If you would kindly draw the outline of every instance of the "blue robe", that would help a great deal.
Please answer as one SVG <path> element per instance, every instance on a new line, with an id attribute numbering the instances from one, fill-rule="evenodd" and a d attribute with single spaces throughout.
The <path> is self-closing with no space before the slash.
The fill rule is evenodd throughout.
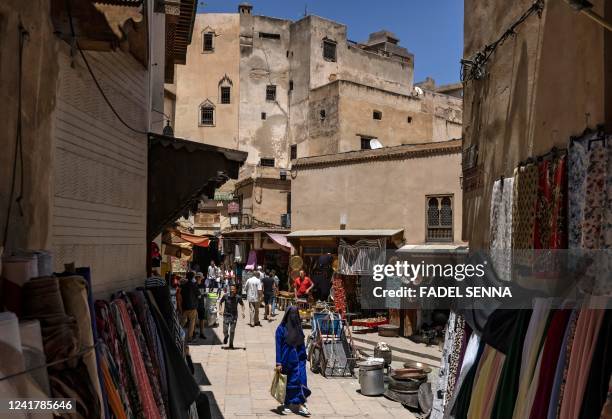
<path id="1" fill-rule="evenodd" d="M 287 383 L 285 405 L 296 404 L 302 404 L 306 402 L 306 399 L 311 393 L 307 386 L 306 361 L 307 357 L 304 343 L 296 347 L 288 345 L 285 341 L 286 328 L 282 323 L 277 327 L 275 336 L 276 346 L 276 363 L 282 365 L 282 374 L 287 375 Z"/>

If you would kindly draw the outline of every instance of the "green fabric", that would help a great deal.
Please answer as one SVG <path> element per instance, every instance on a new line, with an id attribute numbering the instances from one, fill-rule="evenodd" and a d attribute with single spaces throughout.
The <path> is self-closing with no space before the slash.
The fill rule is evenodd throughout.
<path id="1" fill-rule="evenodd" d="M 495 401 L 491 416 L 491 419 L 510 419 L 512 418 L 518 390 L 521 364 L 524 340 L 528 329 L 531 316 L 531 310 L 519 310 L 516 321 L 514 324 L 514 330 L 508 332 L 513 334 L 512 344 L 510 347 L 505 359 L 501 375 L 495 395 Z"/>

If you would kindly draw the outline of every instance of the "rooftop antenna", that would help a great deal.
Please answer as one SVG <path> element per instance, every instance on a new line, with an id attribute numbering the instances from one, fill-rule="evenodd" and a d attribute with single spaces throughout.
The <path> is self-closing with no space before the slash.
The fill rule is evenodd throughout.
<path id="1" fill-rule="evenodd" d="M 304 17 L 306 17 L 308 15 L 307 4 L 308 3 L 305 3 L 304 10 Z"/>

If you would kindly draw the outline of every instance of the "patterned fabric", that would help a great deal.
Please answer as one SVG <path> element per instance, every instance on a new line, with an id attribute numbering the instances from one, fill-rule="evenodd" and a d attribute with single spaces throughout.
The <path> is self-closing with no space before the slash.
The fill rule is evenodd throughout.
<path id="1" fill-rule="evenodd" d="M 155 348 L 156 344 L 155 332 L 153 331 L 149 311 L 141 291 L 137 291 L 123 296 L 132 324 L 133 329 L 137 340 L 148 375 L 149 381 L 153 390 L 153 395 L 162 419 L 166 417 L 165 411 L 164 398 L 161 391 L 160 372 L 158 357 L 160 350 Z M 131 304 L 132 300 L 136 304 Z M 145 332 L 148 339 L 145 336 Z"/>
<path id="2" fill-rule="evenodd" d="M 582 223 L 583 230 L 581 244 L 584 249 L 593 250 L 603 249 L 607 251 L 594 253 L 595 261 L 588 269 L 581 286 L 586 291 L 598 295 L 612 295 L 612 283 L 609 279 L 612 273 L 609 251 L 612 247 L 612 210 L 610 206 L 612 202 L 612 144 L 598 141 L 589 144 L 588 157 L 588 166 L 586 178 L 586 191 L 584 207 L 584 217 Z"/>
<path id="3" fill-rule="evenodd" d="M 538 167 L 532 163 L 515 169 L 513 196 L 512 235 L 512 241 L 513 257 L 516 265 L 531 266 L 532 261 L 531 257 L 531 252 L 525 252 L 525 250 L 529 250 L 534 248 L 534 227 L 536 215 L 535 211 L 537 198 L 538 180 Z"/>
<path id="4" fill-rule="evenodd" d="M 583 141 L 579 140 L 575 140 L 570 147 L 568 151 L 568 249 L 576 249 L 581 247 L 582 239 L 582 223 L 584 216 L 584 206 L 586 190 L 586 177 L 588 160 L 587 157 L 587 148 Z"/>
<path id="5" fill-rule="evenodd" d="M 490 246 L 492 263 L 499 278 L 506 281 L 511 280 L 512 249 L 512 233 L 513 199 L 514 178 L 506 178 L 495 181 L 492 193 L 490 213 Z"/>
<path id="6" fill-rule="evenodd" d="M 561 402 L 564 396 L 566 383 L 567 383 L 569 362 L 575 336 L 577 322 L 580 311 L 576 311 L 573 317 L 571 317 L 568 324 L 567 339 L 565 339 L 566 344 L 565 349 L 565 361 L 563 366 L 561 382 L 560 383 L 558 393 L 558 404 L 556 407 L 554 417 L 558 419 L 560 412 Z"/>
<path id="7" fill-rule="evenodd" d="M 459 361 L 461 357 L 461 352 L 463 347 L 465 335 L 465 321 L 462 315 L 458 315 L 456 320 L 452 350 L 449 359 L 448 378 L 446 390 L 446 394 L 444 399 L 446 404 L 450 399 L 454 391 L 456 381 L 459 367 Z"/>

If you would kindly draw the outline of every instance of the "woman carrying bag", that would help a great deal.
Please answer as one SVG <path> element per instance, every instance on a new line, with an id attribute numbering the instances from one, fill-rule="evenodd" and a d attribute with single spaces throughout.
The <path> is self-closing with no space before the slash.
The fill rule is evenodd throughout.
<path id="1" fill-rule="evenodd" d="M 286 375 L 286 386 L 283 413 L 290 413 L 294 411 L 299 414 L 305 416 L 311 416 L 305 405 L 306 399 L 311 393 L 307 386 L 306 363 L 307 358 L 304 340 L 305 339 L 297 307 L 291 306 L 287 310 L 282 321 L 277 328 L 275 336 L 276 344 L 276 373 Z"/>

